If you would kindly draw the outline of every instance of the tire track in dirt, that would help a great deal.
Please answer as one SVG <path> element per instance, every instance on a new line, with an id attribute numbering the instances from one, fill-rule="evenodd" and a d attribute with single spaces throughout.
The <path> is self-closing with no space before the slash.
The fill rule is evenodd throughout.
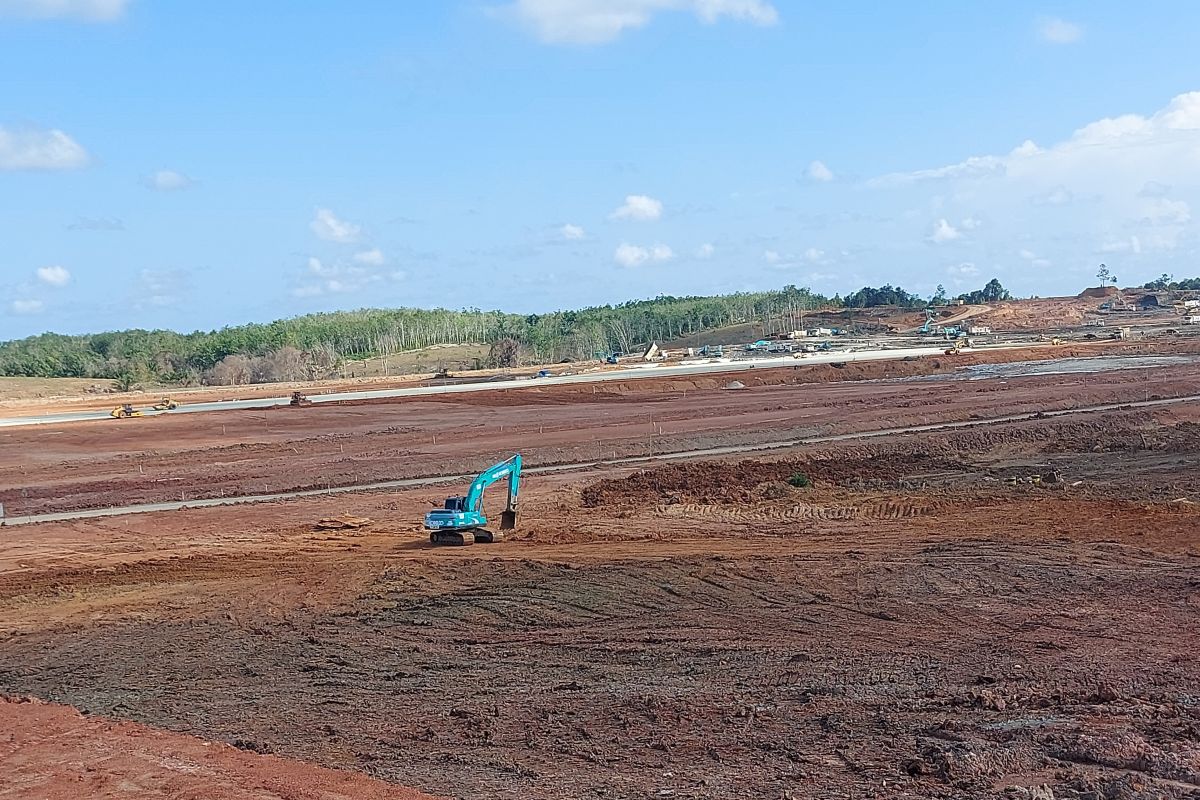
<path id="1" fill-rule="evenodd" d="M 943 502 L 909 503 L 888 500 L 856 505 L 819 505 L 799 504 L 750 508 L 733 507 L 724 505 L 688 503 L 658 505 L 654 511 L 657 516 L 710 519 L 724 522 L 749 524 L 768 522 L 871 520 L 900 520 L 934 514 L 952 504 Z"/>

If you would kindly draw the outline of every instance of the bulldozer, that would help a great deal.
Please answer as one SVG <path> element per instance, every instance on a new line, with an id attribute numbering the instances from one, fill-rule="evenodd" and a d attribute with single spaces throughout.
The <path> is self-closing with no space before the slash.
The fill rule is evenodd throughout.
<path id="1" fill-rule="evenodd" d="M 179 405 L 178 402 L 164 395 L 161 400 L 152 407 L 155 411 L 169 411 L 177 409 Z"/>
<path id="2" fill-rule="evenodd" d="M 464 545 L 476 543 L 492 543 L 502 538 L 502 531 L 515 529 L 517 517 L 517 505 L 522 467 L 522 456 L 517 454 L 483 471 L 471 484 L 466 495 L 446 498 L 444 506 L 430 511 L 425 516 L 424 527 L 430 531 L 430 543 L 436 545 Z M 483 498 L 486 488 L 503 478 L 508 478 L 508 494 L 506 507 L 501 516 L 498 534 L 486 529 L 488 521 L 483 512 Z"/>
<path id="3" fill-rule="evenodd" d="M 289 403 L 290 406 L 296 407 L 312 405 L 312 401 L 300 391 L 294 391 L 291 396 Z"/>
<path id="4" fill-rule="evenodd" d="M 110 413 L 110 416 L 117 419 L 138 417 L 142 417 L 142 411 L 136 409 L 130 404 L 126 403 L 113 409 Z"/>

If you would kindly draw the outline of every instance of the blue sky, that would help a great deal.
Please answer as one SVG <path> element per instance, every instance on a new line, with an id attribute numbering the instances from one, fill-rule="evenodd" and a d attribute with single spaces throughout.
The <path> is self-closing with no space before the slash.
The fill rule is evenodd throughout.
<path id="1" fill-rule="evenodd" d="M 1105 261 L 1125 284 L 1200 273 L 1194 206 L 1200 199 L 1200 5 L 1192 2 L 824 3 L 763 0 L 431 0 L 294 3 L 160 0 L 0 0 L 0 338 L 130 327 L 207 328 L 323 310 L 398 305 L 494 308 L 531 313 L 661 294 L 703 294 L 804 284 L 827 294 L 890 281 L 922 293 L 977 288 L 994 275 L 1019 295 L 1076 293 Z"/>

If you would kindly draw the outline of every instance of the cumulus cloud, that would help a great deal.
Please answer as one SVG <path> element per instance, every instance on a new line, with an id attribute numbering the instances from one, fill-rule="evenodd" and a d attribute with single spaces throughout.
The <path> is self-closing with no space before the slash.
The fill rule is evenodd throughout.
<path id="1" fill-rule="evenodd" d="M 393 270 L 389 272 L 384 269 L 386 260 L 382 252 L 376 248 L 355 254 L 351 259 L 326 262 L 316 257 L 307 258 L 304 268 L 298 278 L 298 284 L 290 291 L 294 297 L 307 298 L 331 294 L 345 294 L 357 292 L 389 280 L 403 280 L 405 272 Z"/>
<path id="2" fill-rule="evenodd" d="M 892 173 L 869 181 L 868 185 L 875 187 L 888 187 L 927 181 L 969 178 L 980 178 L 1005 173 L 1005 159 L 994 156 L 983 156 L 981 157 L 971 157 L 961 162 L 937 168 L 917 170 L 909 172 Z"/>
<path id="3" fill-rule="evenodd" d="M 805 260 L 811 263 L 819 263 L 824 259 L 825 255 L 824 251 L 814 247 L 807 248 L 803 255 Z"/>
<path id="4" fill-rule="evenodd" d="M 1149 198 L 1162 198 L 1167 196 L 1171 191 L 1171 186 L 1157 181 L 1147 181 L 1138 192 L 1138 197 Z"/>
<path id="5" fill-rule="evenodd" d="M 356 253 L 353 257 L 354 261 L 363 264 L 374 266 L 381 266 L 385 261 L 385 257 L 382 251 L 378 247 Z"/>
<path id="6" fill-rule="evenodd" d="M 1124 169 L 1151 156 L 1157 162 L 1164 162 L 1168 155 L 1175 155 L 1184 167 L 1195 169 L 1200 163 L 1197 147 L 1200 142 L 1200 91 L 1178 95 L 1164 108 L 1149 117 L 1133 114 L 1101 119 L 1076 130 L 1068 139 L 1049 148 L 1041 148 L 1031 141 L 1027 141 L 1004 156 L 973 156 L 961 162 L 941 167 L 887 175 L 872 181 L 875 186 L 896 185 L 934 179 L 1040 178 L 1057 178 L 1065 172 L 1084 172 L 1088 167 L 1106 162 Z M 1047 191 L 1058 192 L 1057 199 L 1069 197 L 1065 182 L 1056 181 Z"/>
<path id="7" fill-rule="evenodd" d="M 129 4 L 129 0 L 0 0 L 0 17 L 15 17 L 41 19 L 61 18 L 95 22 L 105 22 L 121 18 Z"/>
<path id="8" fill-rule="evenodd" d="M 1074 194 L 1064 186 L 1060 184 L 1046 191 L 1033 196 L 1029 199 L 1031 203 L 1038 206 L 1060 206 L 1070 204 L 1074 199 Z"/>
<path id="9" fill-rule="evenodd" d="M 1078 25 L 1056 17 L 1042 17 L 1037 22 L 1037 32 L 1040 39 L 1046 43 L 1055 44 L 1070 44 L 1079 41 L 1083 35 L 1082 28 Z"/>
<path id="10" fill-rule="evenodd" d="M 155 172 L 143 178 L 142 183 L 148 188 L 158 191 L 175 191 L 187 189 L 195 186 L 197 182 L 188 176 L 177 171 L 164 169 Z"/>
<path id="11" fill-rule="evenodd" d="M 131 303 L 136 309 L 170 307 L 178 305 L 191 291 L 191 277 L 188 271 L 180 269 L 159 270 L 145 269 L 140 271 L 137 281 L 134 286 Z"/>
<path id="12" fill-rule="evenodd" d="M 980 275 L 980 271 L 974 263 L 967 262 L 947 267 L 946 272 L 953 284 L 957 287 L 971 282 Z"/>
<path id="13" fill-rule="evenodd" d="M 835 178 L 834 173 L 821 160 L 815 160 L 810 163 L 807 169 L 806 173 L 809 179 L 819 182 L 830 182 Z"/>
<path id="14" fill-rule="evenodd" d="M 869 182 L 872 187 L 892 193 L 900 202 L 933 203 L 933 219 L 944 218 L 929 234 L 929 243 L 962 242 L 963 246 L 979 248 L 978 259 L 994 257 L 990 253 L 1013 241 L 1030 243 L 1038 258 L 1064 265 L 1080 252 L 1127 253 L 1138 278 L 1169 269 L 1186 272 L 1200 239 L 1200 228 L 1191 210 L 1200 202 L 1200 91 L 1177 95 L 1155 112 L 1112 115 L 1083 125 L 1059 141 L 1042 146 L 1029 141 L 1003 154 L 979 154 L 951 164 L 884 176 Z M 1056 282 L 1061 289 L 1066 277 L 1037 271 L 1029 259 L 1021 263 L 1041 284 Z M 935 197 L 929 198 L 923 182 L 939 181 Z M 972 230 L 965 219 L 984 219 L 985 225 Z"/>
<path id="15" fill-rule="evenodd" d="M 698 259 L 707 259 L 712 258 L 715 253 L 715 246 L 711 243 L 703 243 L 696 249 L 695 254 Z"/>
<path id="16" fill-rule="evenodd" d="M 62 170 L 77 169 L 85 166 L 91 161 L 86 150 L 73 139 L 61 130 L 20 129 L 16 130 L 0 127 L 0 171 L 39 170 Z"/>
<path id="17" fill-rule="evenodd" d="M 310 224 L 311 228 L 316 235 L 323 240 L 341 243 L 352 243 L 358 240 L 361 233 L 361 226 L 339 219 L 331 210 L 324 208 L 319 208 Z"/>
<path id="18" fill-rule="evenodd" d="M 956 240 L 962 238 L 962 233 L 944 218 L 941 218 L 935 223 L 933 230 L 928 239 L 935 244 L 939 244 Z"/>
<path id="19" fill-rule="evenodd" d="M 79 217 L 72 223 L 67 226 L 67 230 L 94 231 L 121 231 L 125 230 L 123 221 L 117 218 L 104 217 L 100 218 Z"/>
<path id="20" fill-rule="evenodd" d="M 24 315 L 30 315 L 39 313 L 43 311 L 45 306 L 41 300 L 31 299 L 14 299 L 9 304 L 9 309 L 13 314 Z"/>
<path id="21" fill-rule="evenodd" d="M 50 286 L 61 287 L 70 282 L 71 275 L 68 269 L 58 265 L 52 265 L 38 268 L 36 274 L 38 280 Z"/>
<path id="22" fill-rule="evenodd" d="M 762 257 L 765 262 L 772 265 L 779 264 L 783 259 L 782 255 L 777 251 L 768 249 L 763 252 Z"/>
<path id="23" fill-rule="evenodd" d="M 500 8 L 501 14 L 515 19 L 530 30 L 543 42 L 558 44 L 602 44 L 616 40 L 623 32 L 645 27 L 657 13 L 669 11 L 690 12 L 705 24 L 712 24 L 724 18 L 766 26 L 778 23 L 778 10 L 766 0 L 516 0 Z"/>
<path id="24" fill-rule="evenodd" d="M 614 253 L 614 260 L 623 267 L 629 268 L 652 262 L 663 262 L 671 260 L 676 256 L 669 246 L 662 244 L 656 244 L 649 248 L 622 242 L 616 249 Z"/>
<path id="25" fill-rule="evenodd" d="M 645 221 L 652 221 L 660 218 L 663 210 L 662 202 L 654 198 L 644 195 L 627 195 L 623 205 L 617 208 L 610 216 L 614 219 L 623 219 Z"/>
<path id="26" fill-rule="evenodd" d="M 1051 266 L 1052 262 L 1048 259 L 1039 257 L 1036 253 L 1028 249 L 1021 249 L 1018 254 L 1024 259 L 1029 262 L 1030 266 L 1039 269 L 1043 269 Z"/>
<path id="27" fill-rule="evenodd" d="M 568 223 L 563 225 L 559 230 L 560 235 L 565 240 L 572 241 L 583 240 L 586 236 L 585 229 L 580 226 Z"/>

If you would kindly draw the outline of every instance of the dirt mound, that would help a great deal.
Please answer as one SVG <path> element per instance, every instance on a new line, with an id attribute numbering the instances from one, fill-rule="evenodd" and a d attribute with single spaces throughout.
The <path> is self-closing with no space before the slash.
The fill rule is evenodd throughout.
<path id="1" fill-rule="evenodd" d="M 1088 288 L 1084 290 L 1077 295 L 1078 299 L 1095 298 L 1107 298 L 1117 296 L 1118 292 L 1117 288 L 1112 286 L 1101 286 Z"/>
<path id="2" fill-rule="evenodd" d="M 849 459 L 723 462 L 713 461 L 670 464 L 650 470 L 643 470 L 621 479 L 603 479 L 584 488 L 581 498 L 584 507 L 702 503 L 747 503 L 764 498 L 759 488 L 765 484 L 784 484 L 793 476 L 802 475 L 816 485 L 834 485 L 850 482 L 894 482 L 916 473 L 963 469 L 958 465 L 921 454 L 888 454 L 866 459 Z"/>
<path id="3" fill-rule="evenodd" d="M 428 800 L 430 795 L 363 776 L 254 752 L 255 744 L 243 741 L 236 747 L 135 724 L 83 716 L 73 708 L 29 699 L 0 697 L 0 728 L 6 732 L 0 744 L 0 759 L 4 764 L 3 786 L 16 793 L 0 792 L 6 796 L 36 797 L 45 800 L 73 800 L 77 798 L 212 798 L 216 800 L 261 800 L 285 797 L 296 800 Z"/>

